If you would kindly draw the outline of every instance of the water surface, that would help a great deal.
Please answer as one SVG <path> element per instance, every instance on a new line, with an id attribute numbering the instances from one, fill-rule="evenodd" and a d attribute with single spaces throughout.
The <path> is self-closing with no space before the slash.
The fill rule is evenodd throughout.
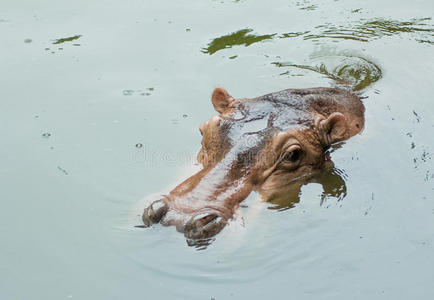
<path id="1" fill-rule="evenodd" d="M 432 299 L 434 295 L 434 163 L 432 157 L 434 149 L 433 54 L 433 1 L 271 1 L 127 1 L 20 1 L 4 0 L 0 9 L 0 65 L 0 109 L 1 163 L 0 299 L 120 299 L 141 297 L 147 299 Z M 200 141 L 199 124 L 213 115 L 210 94 L 217 85 L 223 85 L 234 97 L 253 97 L 284 89 L 335 85 L 344 83 L 356 86 L 366 97 L 366 126 L 363 132 L 332 152 L 334 167 L 322 182 L 306 184 L 293 193 L 293 202 L 261 203 L 258 194 L 252 194 L 226 229 L 204 250 L 188 246 L 183 236 L 171 228 L 157 226 L 147 229 L 137 228 L 143 207 L 192 173 Z"/>

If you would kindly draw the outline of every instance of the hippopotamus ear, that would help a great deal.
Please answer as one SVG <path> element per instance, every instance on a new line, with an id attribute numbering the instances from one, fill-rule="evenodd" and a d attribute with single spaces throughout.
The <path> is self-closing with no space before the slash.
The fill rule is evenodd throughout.
<path id="1" fill-rule="evenodd" d="M 315 123 L 316 126 L 319 131 L 322 142 L 324 145 L 328 146 L 334 143 L 345 140 L 349 138 L 348 129 L 348 124 L 345 117 L 341 112 L 335 112 L 331 114 L 326 118 L 321 115 L 316 116 Z"/>
<path id="2" fill-rule="evenodd" d="M 230 103 L 234 101 L 234 98 L 227 92 L 225 88 L 221 87 L 218 87 L 214 89 L 212 96 L 212 102 L 214 107 L 217 112 L 222 113 L 226 110 Z"/>

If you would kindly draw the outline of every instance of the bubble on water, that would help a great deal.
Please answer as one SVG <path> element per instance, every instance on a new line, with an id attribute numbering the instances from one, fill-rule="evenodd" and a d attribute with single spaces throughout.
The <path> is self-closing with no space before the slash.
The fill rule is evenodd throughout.
<path id="1" fill-rule="evenodd" d="M 42 136 L 43 138 L 47 138 L 51 137 L 51 133 L 45 132 L 47 133 L 43 133 Z"/>
<path id="2" fill-rule="evenodd" d="M 132 95 L 134 92 L 134 90 L 126 89 L 127 90 L 123 90 L 123 95 L 128 96 Z"/>
<path id="3" fill-rule="evenodd" d="M 148 88 L 144 88 L 142 91 L 142 89 L 136 90 L 132 90 L 131 89 L 132 93 L 137 93 L 142 96 L 150 96 L 152 91 L 154 91 L 154 88 L 152 87 Z"/>
<path id="4" fill-rule="evenodd" d="M 28 38 L 27 37 L 24 41 L 24 43 L 31 43 L 32 41 L 32 39 Z"/>
<path id="5" fill-rule="evenodd" d="M 182 116 L 183 118 L 187 118 L 189 116 L 187 114 L 183 114 Z"/>
<path id="6" fill-rule="evenodd" d="M 138 143 L 134 146 L 137 148 L 142 148 L 143 146 L 143 144 L 142 143 Z"/>

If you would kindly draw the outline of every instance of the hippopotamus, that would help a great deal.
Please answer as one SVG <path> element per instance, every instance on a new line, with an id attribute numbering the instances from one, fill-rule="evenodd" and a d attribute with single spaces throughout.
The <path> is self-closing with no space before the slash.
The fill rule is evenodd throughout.
<path id="1" fill-rule="evenodd" d="M 172 225 L 188 239 L 195 240 L 208 239 L 219 233 L 233 216 L 240 204 L 254 190 L 266 197 L 296 182 L 304 181 L 323 170 L 329 160 L 328 149 L 335 144 L 342 142 L 361 132 L 364 126 L 364 106 L 359 96 L 350 90 L 339 88 L 322 88 L 288 89 L 254 98 L 234 98 L 222 87 L 216 87 L 212 94 L 211 101 L 218 114 L 200 125 L 199 130 L 202 135 L 201 148 L 196 158 L 203 168 L 177 186 L 168 194 L 150 204 L 144 211 L 142 218 L 145 228 L 157 223 L 168 226 Z"/>

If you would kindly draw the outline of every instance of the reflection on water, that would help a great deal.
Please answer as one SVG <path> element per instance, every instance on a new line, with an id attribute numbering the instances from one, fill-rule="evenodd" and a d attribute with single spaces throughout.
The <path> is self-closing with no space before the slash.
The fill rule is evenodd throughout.
<path id="1" fill-rule="evenodd" d="M 304 10 L 311 11 L 309 10 L 314 10 L 319 6 L 312 4 L 310 4 L 310 1 L 306 0 L 302 0 L 304 1 L 297 1 L 296 4 L 297 7 L 300 7 L 299 10 Z"/>
<path id="2" fill-rule="evenodd" d="M 311 6 L 301 7 L 300 10 L 309 10 L 307 11 L 311 10 L 314 10 L 318 7 L 315 5 L 309 5 Z"/>
<path id="3" fill-rule="evenodd" d="M 415 40 L 420 43 L 425 43 L 429 44 L 434 45 L 434 41 L 429 40 L 417 39 Z"/>
<path id="4" fill-rule="evenodd" d="M 70 42 L 78 39 L 83 35 L 76 35 L 74 36 L 63 38 L 56 39 L 53 43 L 54 44 L 61 44 L 66 42 Z"/>
<path id="5" fill-rule="evenodd" d="M 218 51 L 223 49 L 230 48 L 236 45 L 241 45 L 250 46 L 250 45 L 261 41 L 266 40 L 272 39 L 275 34 L 261 35 L 257 35 L 250 33 L 254 30 L 250 29 L 244 29 L 237 31 L 230 34 L 226 35 L 213 39 L 211 43 L 209 43 L 207 47 L 202 49 L 202 53 L 206 53 L 211 55 Z"/>
<path id="6" fill-rule="evenodd" d="M 418 33 L 427 38 L 434 36 L 433 34 L 434 30 L 432 25 L 429 25 L 423 22 L 431 19 L 432 18 L 413 19 L 410 21 L 400 21 L 377 18 L 372 20 L 365 21 L 359 24 L 342 26 L 335 26 L 332 24 L 327 24 L 318 26 L 315 28 L 323 30 L 317 34 L 312 34 L 304 36 L 304 40 L 325 38 L 336 39 L 345 39 L 354 40 L 362 42 L 366 42 L 386 36 L 390 36 L 405 33 Z"/>
<path id="7" fill-rule="evenodd" d="M 299 180 L 299 181 L 292 183 L 278 190 L 274 190 L 269 195 L 265 192 L 261 192 L 262 197 L 272 205 L 267 208 L 273 210 L 277 210 L 281 211 L 293 208 L 296 204 L 300 202 L 301 192 L 302 186 L 312 183 L 318 183 L 323 187 L 323 191 L 321 195 L 321 201 L 320 205 L 323 205 L 330 198 L 336 199 L 336 201 L 340 201 L 344 199 L 347 193 L 347 190 L 345 182 L 345 174 L 341 170 L 334 168 L 332 162 L 328 162 L 324 169 L 320 172 L 311 177 Z"/>
<path id="8" fill-rule="evenodd" d="M 187 245 L 196 249 L 197 250 L 204 250 L 215 241 L 215 237 L 211 238 L 203 239 L 186 239 Z"/>
<path id="9" fill-rule="evenodd" d="M 202 49 L 202 53 L 213 54 L 220 50 L 230 48 L 237 45 L 242 45 L 249 46 L 255 43 L 265 40 L 270 40 L 276 38 L 293 38 L 303 36 L 303 40 L 334 39 L 342 39 L 366 42 L 386 36 L 398 35 L 407 33 L 416 34 L 415 40 L 419 42 L 433 44 L 434 28 L 432 25 L 424 22 L 432 19 L 430 18 L 413 19 L 409 21 L 401 21 L 388 19 L 377 18 L 368 20 L 360 20 L 351 24 L 338 26 L 329 23 L 317 26 L 313 29 L 302 32 L 291 32 L 278 35 L 276 33 L 263 35 L 258 35 L 252 34 L 253 29 L 244 29 L 213 39 L 206 47 Z M 315 5 L 299 8 L 305 10 L 312 10 L 316 8 Z M 320 31 L 314 34 L 315 29 Z M 355 10 L 352 12 L 358 12 L 361 10 Z"/>
<path id="10" fill-rule="evenodd" d="M 304 32 L 294 32 L 284 33 L 279 36 L 279 38 L 292 38 L 304 35 L 310 32 L 311 31 L 306 31 Z"/>
<path id="11" fill-rule="evenodd" d="M 321 196 L 321 205 L 324 205 L 328 199 L 333 198 L 339 201 L 343 200 L 347 194 L 347 190 L 345 182 L 346 176 L 343 170 L 335 168 L 329 172 L 322 173 L 320 178 L 318 179 L 317 183 L 320 183 L 323 187 L 323 192 Z"/>
<path id="12" fill-rule="evenodd" d="M 356 91 L 363 89 L 380 79 L 382 75 L 381 69 L 373 62 L 365 58 L 358 56 L 352 56 L 348 54 L 342 54 L 340 55 L 326 55 L 317 57 L 311 61 L 312 65 L 298 64 L 287 62 L 273 62 L 274 65 L 278 67 L 294 67 L 300 69 L 308 70 L 320 73 L 333 80 L 337 83 L 351 86 Z M 280 75 L 286 75 L 290 72 L 285 72 Z"/>
<path id="13" fill-rule="evenodd" d="M 154 90 L 154 88 L 152 87 L 149 88 L 139 89 L 138 90 L 128 89 L 123 90 L 122 93 L 125 96 L 139 95 L 142 96 L 150 96 Z"/>

